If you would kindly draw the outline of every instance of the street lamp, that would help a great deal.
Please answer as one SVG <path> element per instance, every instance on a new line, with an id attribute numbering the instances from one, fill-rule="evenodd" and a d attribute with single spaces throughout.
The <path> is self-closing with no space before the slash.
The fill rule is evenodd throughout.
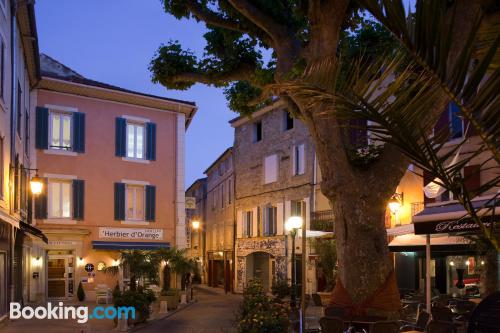
<path id="1" fill-rule="evenodd" d="M 194 230 L 198 230 L 200 226 L 200 222 L 196 220 L 195 220 L 191 222 L 192 227 Z"/>
<path id="2" fill-rule="evenodd" d="M 298 216 L 292 216 L 286 221 L 285 226 L 286 230 L 289 231 L 292 238 L 292 278 L 291 282 L 292 286 L 290 307 L 295 308 L 296 306 L 296 274 L 295 243 L 295 239 L 298 229 L 302 227 L 303 221 L 302 217 Z"/>
<path id="3" fill-rule="evenodd" d="M 34 195 L 38 195 L 42 193 L 43 189 L 43 183 L 41 179 L 38 175 L 38 173 L 36 173 L 34 177 L 30 180 L 30 186 L 31 190 Z"/>

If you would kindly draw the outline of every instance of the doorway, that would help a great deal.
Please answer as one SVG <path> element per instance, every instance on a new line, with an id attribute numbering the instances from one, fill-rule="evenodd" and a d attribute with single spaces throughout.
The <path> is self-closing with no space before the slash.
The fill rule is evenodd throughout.
<path id="1" fill-rule="evenodd" d="M 252 279 L 256 280 L 260 280 L 265 291 L 269 291 L 271 287 L 274 274 L 276 269 L 275 260 L 272 256 L 267 253 L 261 252 L 256 252 L 247 256 L 246 264 L 247 278 L 247 284 Z"/>
<path id="2" fill-rule="evenodd" d="M 74 259 L 72 255 L 49 255 L 47 262 L 47 288 L 48 298 L 53 299 L 70 299 L 73 297 L 74 289 Z"/>

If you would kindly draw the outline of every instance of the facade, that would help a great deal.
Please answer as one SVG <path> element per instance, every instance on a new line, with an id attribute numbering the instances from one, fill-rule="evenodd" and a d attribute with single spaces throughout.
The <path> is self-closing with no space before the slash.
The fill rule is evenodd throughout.
<path id="1" fill-rule="evenodd" d="M 32 89 L 38 82 L 38 50 L 36 41 L 37 37 L 33 4 L 22 2 L 0 0 L 0 323 L 6 316 L 9 302 L 28 302 L 31 290 L 30 281 L 36 278 L 29 273 L 37 263 L 31 259 L 39 256 L 44 243 L 44 237 L 32 224 L 31 194 L 29 190 L 29 182 L 35 173 L 36 157 L 32 148 L 33 129 L 30 122 L 33 117 L 32 108 L 37 98 Z"/>
<path id="2" fill-rule="evenodd" d="M 444 294 L 478 293 L 482 290 L 486 261 L 496 258 L 487 258 L 462 234 L 458 234 L 452 230 L 466 214 L 462 207 L 453 197 L 452 193 L 443 190 L 437 195 L 424 192 L 424 187 L 433 180 L 431 176 L 411 166 L 401 181 L 396 191 L 402 205 L 395 213 L 388 212 L 386 223 L 390 242 L 389 246 L 394 253 L 398 285 L 403 292 L 410 290 L 424 290 L 425 276 L 425 254 L 426 234 L 431 234 L 431 285 L 434 290 Z M 462 118 L 458 117 L 458 110 L 451 103 L 444 111 L 436 125 L 435 132 L 449 128 L 449 141 L 444 145 L 442 153 L 444 154 L 465 140 L 459 151 L 458 159 L 478 149 L 480 139 Z M 466 186 L 469 192 L 477 192 L 482 185 L 498 176 L 499 167 L 488 152 L 483 152 L 474 158 L 463 170 L 463 174 L 466 178 Z M 490 199 L 498 195 L 498 187 L 477 194 L 473 200 L 475 207 L 499 205 Z M 460 273 L 465 288 L 456 288 Z M 465 232 L 477 232 L 477 228 L 472 224 L 466 224 L 474 229 Z M 494 221 L 498 221 L 498 213 L 495 214 Z"/>
<path id="3" fill-rule="evenodd" d="M 206 230 L 203 221 L 207 221 L 206 215 L 207 197 L 207 178 L 200 178 L 193 183 L 186 191 L 186 201 L 188 198 L 195 204 L 190 207 L 189 208 L 186 202 L 186 234 L 187 246 L 189 250 L 190 257 L 196 260 L 198 264 L 199 281 L 206 284 L 207 278 L 206 267 L 205 236 Z M 197 230 L 191 226 L 193 221 L 198 221 L 200 224 Z"/>
<path id="4" fill-rule="evenodd" d="M 250 279 L 260 279 L 265 289 L 269 290 L 275 281 L 291 278 L 291 238 L 285 228 L 285 221 L 291 216 L 302 216 L 306 229 L 310 229 L 311 208 L 315 206 L 313 200 L 315 193 L 315 152 L 306 127 L 298 120 L 291 118 L 281 101 L 257 111 L 252 118 L 240 117 L 230 122 L 236 130 L 233 150 L 235 181 L 236 238 L 235 247 L 235 291 L 241 292 Z M 307 260 L 307 292 L 315 291 L 315 267 L 311 261 Z M 308 255 L 303 252 L 301 238 L 297 237 L 296 249 L 297 271 L 301 271 L 301 255 Z M 297 283 L 302 283 L 302 277 L 297 275 Z"/>
<path id="5" fill-rule="evenodd" d="M 36 116 L 33 120 L 36 125 L 36 154 L 39 173 L 44 182 L 46 191 L 35 200 L 36 225 L 48 236 L 48 243 L 39 266 L 39 272 L 46 272 L 46 282 L 31 292 L 43 298 L 72 300 L 81 281 L 88 299 L 94 299 L 96 284 L 105 284 L 111 288 L 128 280 L 127 270 L 121 270 L 118 277 L 106 275 L 102 270 L 106 267 L 118 265 L 120 249 L 150 249 L 175 246 L 182 248 L 186 247 L 184 195 L 184 133 L 196 110 L 194 103 L 141 94 L 87 79 L 46 55 L 41 55 L 41 80 L 37 88 Z"/>
<path id="6" fill-rule="evenodd" d="M 214 287 L 223 287 L 226 292 L 233 290 L 232 282 L 233 280 L 233 253 L 235 229 L 234 188 L 233 149 L 229 148 L 204 172 L 207 176 L 207 184 L 206 221 L 205 225 L 206 231 L 207 280 L 208 285 Z"/>

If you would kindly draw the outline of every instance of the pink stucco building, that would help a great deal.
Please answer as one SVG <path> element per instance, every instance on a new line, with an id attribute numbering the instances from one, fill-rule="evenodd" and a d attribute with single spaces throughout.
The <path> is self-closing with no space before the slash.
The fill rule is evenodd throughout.
<path id="1" fill-rule="evenodd" d="M 82 282 L 88 298 L 92 299 L 97 284 L 106 284 L 111 288 L 127 280 L 127 274 L 121 271 L 118 278 L 102 273 L 102 268 L 118 264 L 119 249 L 151 249 L 159 247 L 185 247 L 184 171 L 184 133 L 197 109 L 194 103 L 138 93 L 87 79 L 49 57 L 41 55 L 41 80 L 37 89 L 36 114 L 36 160 L 40 175 L 46 184 L 44 193 L 37 198 L 35 204 L 36 225 L 49 237 L 45 253 L 40 263 L 40 272 L 47 272 L 39 278 L 37 288 L 31 288 L 42 298 L 70 299 L 75 297 L 78 284 Z"/>

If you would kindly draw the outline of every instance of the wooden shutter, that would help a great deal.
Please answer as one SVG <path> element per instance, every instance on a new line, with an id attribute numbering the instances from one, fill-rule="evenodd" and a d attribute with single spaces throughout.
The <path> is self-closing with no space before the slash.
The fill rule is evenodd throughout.
<path id="1" fill-rule="evenodd" d="M 73 115 L 73 151 L 79 153 L 85 153 L 85 114 L 80 112 L 74 112 Z"/>
<path id="2" fill-rule="evenodd" d="M 253 220 L 251 226 L 252 224 L 252 229 L 250 232 L 252 237 L 256 237 L 259 236 L 259 224 L 260 220 L 259 215 L 259 210 L 257 207 L 252 209 L 252 218 Z"/>
<path id="3" fill-rule="evenodd" d="M 279 235 L 283 235 L 284 225 L 284 204 L 282 203 L 277 203 L 276 206 L 277 207 L 276 224 L 277 228 L 276 229 L 276 234 Z"/>
<path id="4" fill-rule="evenodd" d="M 36 107 L 36 135 L 35 139 L 36 143 L 36 149 L 48 149 L 48 139 L 49 117 L 49 109 L 41 107 Z"/>
<path id="5" fill-rule="evenodd" d="M 123 183 L 115 183 L 114 186 L 114 214 L 115 220 L 119 220 L 120 221 L 125 220 L 125 184 Z"/>
<path id="6" fill-rule="evenodd" d="M 298 146 L 298 174 L 300 175 L 305 173 L 305 146 L 306 145 L 302 144 Z"/>
<path id="7" fill-rule="evenodd" d="M 84 218 L 84 180 L 79 179 L 75 179 L 72 181 L 73 199 L 73 219 L 78 220 L 83 220 Z"/>
<path id="8" fill-rule="evenodd" d="M 479 189 L 481 185 L 480 176 L 480 165 L 472 165 L 464 167 L 464 174 L 465 186 L 467 190 L 475 195 L 479 193 L 476 193 Z"/>
<path id="9" fill-rule="evenodd" d="M 122 118 L 116 118 L 115 139 L 115 155 L 121 157 L 127 156 L 126 155 L 126 119 Z"/>
<path id="10" fill-rule="evenodd" d="M 146 197 L 145 218 L 146 221 L 153 221 L 155 220 L 156 190 L 156 186 L 146 185 L 145 187 Z"/>
<path id="11" fill-rule="evenodd" d="M 277 181 L 278 163 L 278 159 L 276 154 L 268 156 L 264 158 L 264 183 L 271 183 Z"/>
<path id="12" fill-rule="evenodd" d="M 149 160 L 156 160 L 156 124 L 154 123 L 150 123 L 150 122 L 146 124 L 146 159 Z"/>
<path id="13" fill-rule="evenodd" d="M 48 214 L 47 209 L 47 204 L 48 182 L 47 178 L 41 178 L 41 183 L 42 181 L 43 187 L 42 192 L 35 197 L 35 218 L 38 219 L 46 219 Z"/>
<path id="14" fill-rule="evenodd" d="M 242 238 L 243 220 L 243 216 L 244 212 L 240 211 L 238 211 L 237 214 L 237 219 L 236 224 L 237 222 L 236 228 L 236 232 L 237 236 L 235 237 L 240 238 Z"/>

